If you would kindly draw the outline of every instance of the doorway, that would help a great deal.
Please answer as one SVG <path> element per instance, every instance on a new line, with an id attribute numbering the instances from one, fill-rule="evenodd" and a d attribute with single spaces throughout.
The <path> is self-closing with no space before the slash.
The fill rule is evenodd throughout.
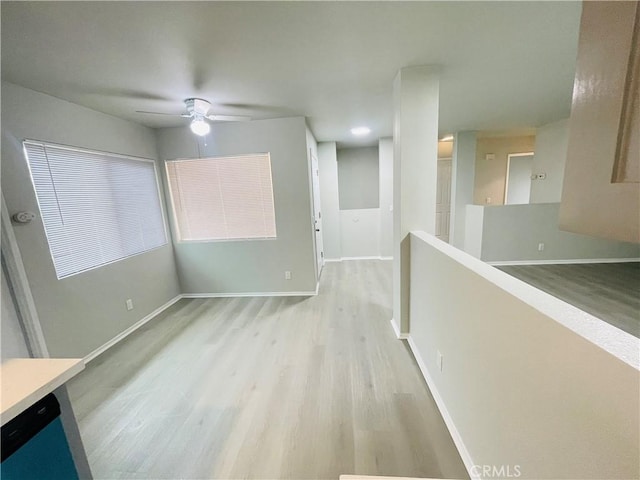
<path id="1" fill-rule="evenodd" d="M 531 181 L 534 153 L 528 152 L 526 153 L 516 153 L 508 155 L 505 189 L 504 205 L 523 204 L 528 204 L 530 199 Z"/>

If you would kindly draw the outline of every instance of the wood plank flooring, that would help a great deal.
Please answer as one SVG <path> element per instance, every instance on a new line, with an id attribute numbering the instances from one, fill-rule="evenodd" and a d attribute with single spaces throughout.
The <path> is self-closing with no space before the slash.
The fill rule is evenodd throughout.
<path id="1" fill-rule="evenodd" d="M 631 262 L 625 263 L 574 264 L 499 266 L 497 268 L 577 307 L 635 336 L 640 338 L 640 263 Z"/>
<path id="2" fill-rule="evenodd" d="M 337 479 L 340 474 L 355 474 L 447 478 L 469 478 L 443 421 L 406 344 L 396 339 L 391 328 L 391 262 L 371 260 L 326 264 L 318 297 L 274 297 L 182 300 L 93 362 L 68 387 L 95 478 L 160 479 L 194 478 Z"/>

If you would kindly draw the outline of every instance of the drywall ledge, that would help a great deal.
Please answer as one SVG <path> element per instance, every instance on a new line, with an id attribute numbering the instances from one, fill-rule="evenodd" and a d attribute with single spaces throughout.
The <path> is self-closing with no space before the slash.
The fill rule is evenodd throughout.
<path id="1" fill-rule="evenodd" d="M 442 241 L 426 233 L 416 231 L 411 234 L 430 245 L 453 259 L 457 262 L 559 323 L 640 371 L 640 339 L 633 336 L 619 329 L 584 311 L 503 272 Z"/>
<path id="2" fill-rule="evenodd" d="M 550 478 L 635 478 L 640 470 L 640 433 L 639 362 L 640 340 L 457 250 L 432 236 L 414 232 L 411 236 L 411 301 L 410 305 L 411 345 L 431 387 L 440 398 L 444 416 L 454 438 L 459 435 L 458 447 L 477 465 L 519 465 L 524 479 Z M 443 355 L 443 369 L 438 366 L 438 351 Z"/>

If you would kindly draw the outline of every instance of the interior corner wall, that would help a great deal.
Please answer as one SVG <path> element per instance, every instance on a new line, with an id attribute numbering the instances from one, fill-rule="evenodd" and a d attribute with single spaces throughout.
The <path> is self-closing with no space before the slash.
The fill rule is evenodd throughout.
<path id="1" fill-rule="evenodd" d="M 57 278 L 40 215 L 36 215 L 36 219 L 30 223 L 13 227 L 48 349 L 51 357 L 84 357 L 121 333 L 180 293 L 170 235 L 165 246 L 59 280 Z M 9 83 L 2 82 L 2 191 L 10 214 L 19 211 L 40 212 L 22 147 L 22 140 L 30 139 L 147 158 L 157 160 L 157 153 L 154 132 L 149 128 L 102 113 Z M 129 297 L 133 300 L 135 308 L 128 312 L 124 303 Z"/>
<path id="2" fill-rule="evenodd" d="M 393 138 L 381 138 L 378 146 L 379 160 L 379 207 L 380 211 L 379 216 L 380 228 L 379 253 L 381 257 L 387 258 L 393 256 Z"/>
<path id="3" fill-rule="evenodd" d="M 465 244 L 466 206 L 473 203 L 475 171 L 476 147 L 476 136 L 475 132 L 460 132 L 455 135 L 452 155 L 451 194 L 450 244 L 460 249 L 465 249 Z"/>
<path id="4" fill-rule="evenodd" d="M 473 203 L 479 205 L 504 205 L 508 154 L 533 152 L 535 148 L 535 136 L 511 136 L 509 137 L 481 137 L 477 139 Z M 495 158 L 491 160 L 486 159 L 486 154 L 494 154 Z"/>
<path id="5" fill-rule="evenodd" d="M 342 258 L 341 243 L 338 180 L 337 151 L 335 142 L 320 142 L 318 146 L 319 169 L 322 219 L 324 253 L 327 260 L 336 260 Z"/>
<path id="6" fill-rule="evenodd" d="M 157 134 L 158 148 L 161 160 L 235 155 L 262 152 L 270 152 L 276 219 L 277 238 L 233 241 L 197 242 L 179 242 L 174 237 L 174 246 L 180 283 L 185 294 L 250 294 L 254 293 L 309 294 L 316 290 L 316 267 L 310 184 L 305 117 L 294 117 L 277 119 L 212 124 L 210 135 L 196 138 L 188 127 L 160 129 Z M 284 279 L 286 270 L 293 272 L 291 280 Z M 166 173 L 163 168 L 164 179 L 166 184 Z"/>
<path id="7" fill-rule="evenodd" d="M 533 174 L 545 174 L 547 178 L 531 180 L 530 203 L 553 203 L 560 202 L 561 198 L 568 143 L 569 125 L 568 118 L 539 127 L 536 132 L 535 145 L 535 152 L 532 169 Z"/>

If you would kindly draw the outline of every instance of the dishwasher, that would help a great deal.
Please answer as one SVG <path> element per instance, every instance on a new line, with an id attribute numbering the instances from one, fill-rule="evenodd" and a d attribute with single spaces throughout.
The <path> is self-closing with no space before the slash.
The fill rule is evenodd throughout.
<path id="1" fill-rule="evenodd" d="M 24 411 L 1 428 L 1 450 L 0 479 L 5 480 L 79 480 L 78 475 L 60 417 L 60 406 L 54 394 L 49 394 Z"/>

